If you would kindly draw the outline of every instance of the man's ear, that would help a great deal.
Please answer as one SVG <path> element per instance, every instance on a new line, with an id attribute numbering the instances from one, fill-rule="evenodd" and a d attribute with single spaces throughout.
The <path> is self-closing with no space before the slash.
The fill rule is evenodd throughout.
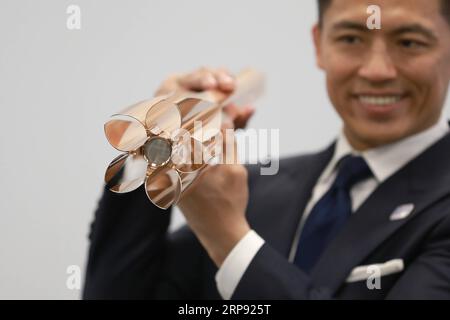
<path id="1" fill-rule="evenodd" d="M 323 64 L 322 57 L 321 38 L 322 32 L 321 27 L 317 24 L 315 24 L 312 29 L 312 35 L 315 48 L 316 62 L 317 66 L 321 69 L 324 69 Z"/>

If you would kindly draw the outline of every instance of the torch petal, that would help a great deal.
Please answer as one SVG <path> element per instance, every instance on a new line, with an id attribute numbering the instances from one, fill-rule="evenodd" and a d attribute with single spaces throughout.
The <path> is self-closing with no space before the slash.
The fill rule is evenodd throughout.
<path id="1" fill-rule="evenodd" d="M 191 97 L 183 100 L 178 103 L 182 117 L 182 121 L 181 128 L 187 131 L 196 139 L 202 143 L 210 139 L 220 131 L 222 119 L 222 110 L 219 104 Z"/>
<path id="2" fill-rule="evenodd" d="M 150 108 L 146 115 L 145 122 L 147 128 L 152 134 L 158 135 L 163 132 L 170 133 L 175 130 L 179 129 L 181 125 L 181 115 L 177 105 L 168 101 L 164 100 L 157 103 Z"/>
<path id="3" fill-rule="evenodd" d="M 105 181 L 106 185 L 112 192 L 121 193 L 130 192 L 140 187 L 144 182 L 147 170 L 147 162 L 142 155 L 135 155 L 126 153 L 120 155 L 113 160 L 108 167 L 105 173 Z"/>
<path id="4" fill-rule="evenodd" d="M 167 166 L 156 169 L 153 173 L 151 173 L 148 177 L 145 182 L 145 187 L 146 193 L 151 202 L 158 207 L 162 209 L 166 209 L 173 205 L 177 203 L 180 197 L 181 193 L 181 178 L 176 170 Z"/>
<path id="5" fill-rule="evenodd" d="M 171 160 L 177 170 L 181 173 L 188 173 L 196 171 L 202 168 L 206 165 L 204 154 L 204 147 L 202 143 L 196 139 L 187 135 L 173 147 L 172 156 Z"/>
<path id="6" fill-rule="evenodd" d="M 112 116 L 110 120 L 104 125 L 105 134 L 110 144 L 119 151 L 126 152 L 132 151 L 137 149 L 144 144 L 148 137 L 146 131 L 145 127 L 136 118 L 126 115 L 117 114 Z"/>

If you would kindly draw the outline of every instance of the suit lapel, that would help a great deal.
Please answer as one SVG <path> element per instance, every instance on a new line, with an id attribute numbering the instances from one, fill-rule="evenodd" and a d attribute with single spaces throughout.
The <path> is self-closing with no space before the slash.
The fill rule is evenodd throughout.
<path id="1" fill-rule="evenodd" d="M 311 275 L 315 284 L 321 286 L 325 286 L 335 293 L 354 267 L 358 265 L 375 249 L 406 223 L 426 209 L 431 204 L 437 201 L 442 197 L 450 193 L 450 170 L 442 170 L 450 165 L 450 135 L 447 135 L 417 158 L 410 163 L 379 186 L 356 212 L 351 217 L 343 229 L 325 251 L 313 270 Z M 390 220 L 390 215 L 399 205 L 412 203 L 415 207 L 412 212 L 406 218 L 393 221 Z"/>

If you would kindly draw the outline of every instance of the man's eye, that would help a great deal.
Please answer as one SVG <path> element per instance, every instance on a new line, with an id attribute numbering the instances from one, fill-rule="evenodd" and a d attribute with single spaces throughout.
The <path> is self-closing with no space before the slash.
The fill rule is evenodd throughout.
<path id="1" fill-rule="evenodd" d="M 408 39 L 403 39 L 405 40 L 400 40 L 400 45 L 405 48 L 419 48 L 426 47 L 426 44 L 422 42 L 414 40 Z"/>
<path id="2" fill-rule="evenodd" d="M 351 35 L 347 36 L 343 36 L 338 38 L 338 41 L 341 42 L 348 44 L 356 44 L 361 42 L 362 41 L 359 37 L 355 36 L 350 36 Z"/>

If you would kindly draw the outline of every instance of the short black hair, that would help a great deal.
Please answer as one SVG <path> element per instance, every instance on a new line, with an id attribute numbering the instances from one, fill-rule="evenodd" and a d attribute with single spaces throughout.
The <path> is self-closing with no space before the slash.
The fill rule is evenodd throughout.
<path id="1" fill-rule="evenodd" d="M 330 5 L 332 0 L 318 0 L 319 25 L 321 26 L 323 22 L 323 17 L 325 12 Z M 441 0 L 441 6 L 442 14 L 449 24 L 450 26 L 450 0 Z"/>
<path id="2" fill-rule="evenodd" d="M 331 0 L 318 0 L 318 22 L 321 27 L 323 23 L 323 17 L 326 10 L 327 10 L 331 3 Z"/>

